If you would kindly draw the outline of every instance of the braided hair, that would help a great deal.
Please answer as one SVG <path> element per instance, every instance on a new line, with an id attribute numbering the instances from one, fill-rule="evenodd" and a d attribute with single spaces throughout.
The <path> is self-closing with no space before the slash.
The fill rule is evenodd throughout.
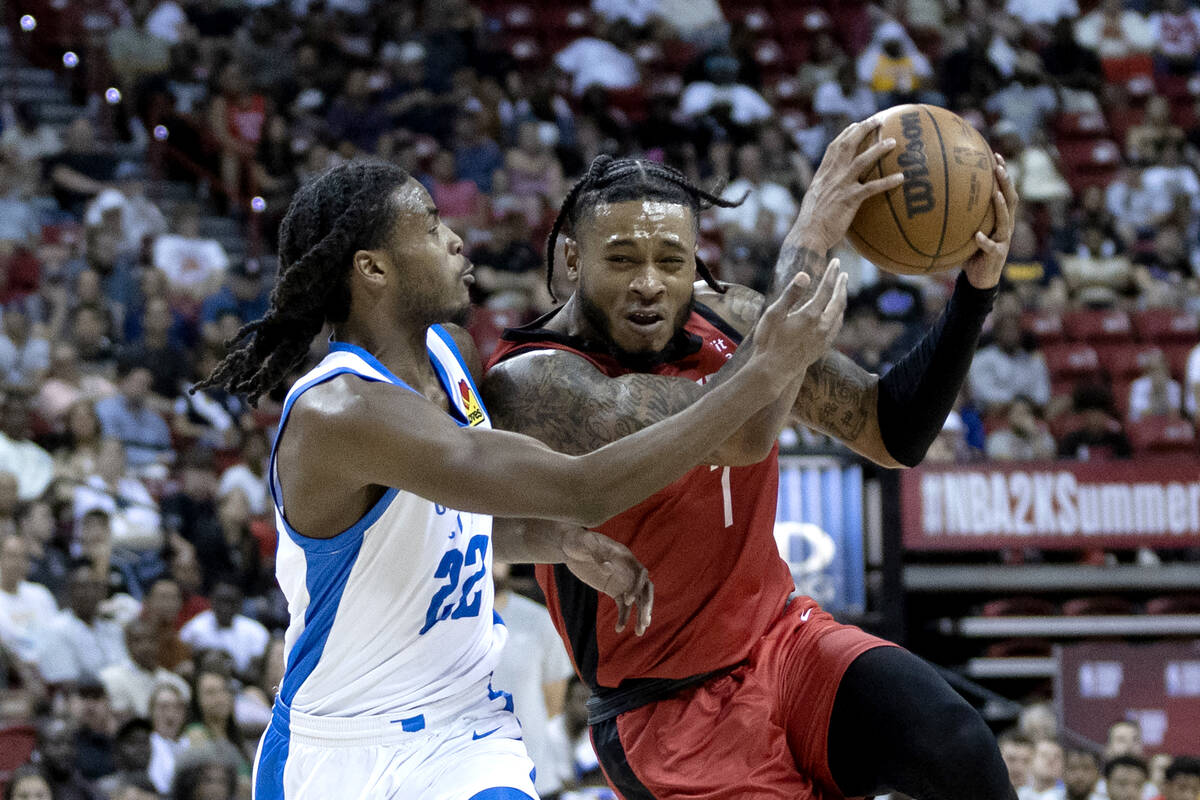
<path id="1" fill-rule="evenodd" d="M 642 159 L 615 159 L 608 155 L 600 155 L 593 160 L 587 172 L 572 188 L 565 198 L 548 237 L 546 253 L 547 269 L 547 287 L 553 297 L 553 273 L 556 247 L 560 233 L 577 234 L 580 219 L 599 204 L 636 200 L 654 200 L 688 206 L 695 216 L 705 208 L 715 206 L 725 208 L 735 207 L 744 202 L 745 196 L 735 201 L 726 200 L 694 185 L 681 172 L 667 165 Z M 702 279 L 717 292 L 725 293 L 725 287 L 718 283 L 703 260 L 696 256 L 697 270 Z"/>
<path id="2" fill-rule="evenodd" d="M 336 166 L 302 186 L 294 196 L 282 222 L 279 237 L 279 270 L 265 316 L 242 327 L 226 345 L 229 352 L 212 373 L 191 391 L 219 385 L 236 394 L 243 394 L 253 406 L 260 396 L 275 389 L 306 356 L 312 341 L 326 323 L 344 322 L 350 313 L 350 266 L 354 251 L 381 246 L 392 229 L 393 192 L 409 180 L 409 174 L 399 167 L 381 162 L 358 162 Z"/>

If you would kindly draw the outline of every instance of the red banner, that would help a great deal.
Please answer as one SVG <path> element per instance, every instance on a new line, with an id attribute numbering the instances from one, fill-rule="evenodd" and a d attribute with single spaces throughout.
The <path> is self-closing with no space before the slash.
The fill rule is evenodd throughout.
<path id="1" fill-rule="evenodd" d="M 1200 461 L 1167 459 L 1096 463 L 1092 462 L 990 463 L 975 465 L 924 466 L 901 472 L 901 505 L 904 546 L 917 550 L 961 550 L 1030 547 L 1053 549 L 1164 547 L 1175 548 L 1200 546 Z"/>
<path id="2" fill-rule="evenodd" d="M 1178 755 L 1194 753 L 1200 740 L 1200 642 L 1137 645 L 1109 643 L 1066 645 L 1057 649 L 1059 670 L 1055 694 L 1059 707 L 1059 716 L 1065 727 L 1101 744 L 1106 741 L 1108 725 L 1119 720 L 1138 721 L 1146 751 Z"/>

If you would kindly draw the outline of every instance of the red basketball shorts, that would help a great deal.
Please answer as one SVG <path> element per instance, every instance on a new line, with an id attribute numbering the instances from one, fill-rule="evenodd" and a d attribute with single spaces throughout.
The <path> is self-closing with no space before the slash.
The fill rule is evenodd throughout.
<path id="1" fill-rule="evenodd" d="M 673 697 L 628 711 L 592 727 L 592 739 L 608 781 L 624 800 L 774 800 L 842 800 L 832 777 L 826 756 L 829 723 L 838 687 L 847 668 L 859 655 L 875 647 L 895 645 L 852 626 L 840 624 L 808 597 L 795 598 L 742 664 L 729 673 L 683 691 Z"/>

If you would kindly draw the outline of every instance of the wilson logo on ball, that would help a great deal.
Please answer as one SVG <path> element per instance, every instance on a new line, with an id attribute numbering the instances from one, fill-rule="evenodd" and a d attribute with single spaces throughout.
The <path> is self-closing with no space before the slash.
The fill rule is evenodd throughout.
<path id="1" fill-rule="evenodd" d="M 901 115 L 902 133 L 906 140 L 905 151 L 898 156 L 897 163 L 902 169 L 904 174 L 903 195 L 908 218 L 931 211 L 935 205 L 932 184 L 928 178 L 929 172 L 924 147 L 922 126 L 920 120 L 920 112 L 915 111 Z"/>

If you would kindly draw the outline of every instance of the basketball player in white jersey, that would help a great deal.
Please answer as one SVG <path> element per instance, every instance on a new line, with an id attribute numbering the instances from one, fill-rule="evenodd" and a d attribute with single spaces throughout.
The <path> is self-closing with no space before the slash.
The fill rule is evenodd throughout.
<path id="1" fill-rule="evenodd" d="M 266 317 L 241 329 L 228 356 L 203 385 L 223 385 L 254 400 L 277 386 L 303 360 L 316 333 L 332 324 L 331 352 L 288 391 L 269 468 L 278 532 L 277 575 L 290 606 L 285 675 L 255 762 L 256 799 L 419 798 L 426 800 L 507 800 L 537 797 L 510 697 L 489 680 L 505 635 L 492 606 L 491 515 L 544 517 L 592 527 L 675 481 L 718 445 L 713 432 L 735 430 L 756 414 L 784 417 L 792 407 L 807 365 L 827 349 L 840 327 L 847 283 L 833 264 L 808 303 L 798 304 L 809 279 L 803 276 L 764 314 L 730 379 L 685 411 L 584 456 L 565 456 L 526 436 L 493 430 L 475 387 L 480 359 L 464 330 L 445 324 L 466 314 L 471 276 L 459 237 L 440 222 L 428 193 L 402 170 L 388 164 L 358 163 L 335 168 L 298 190 L 280 229 L 280 271 Z M 675 320 L 648 319 L 643 311 L 630 310 L 649 335 Z"/>

